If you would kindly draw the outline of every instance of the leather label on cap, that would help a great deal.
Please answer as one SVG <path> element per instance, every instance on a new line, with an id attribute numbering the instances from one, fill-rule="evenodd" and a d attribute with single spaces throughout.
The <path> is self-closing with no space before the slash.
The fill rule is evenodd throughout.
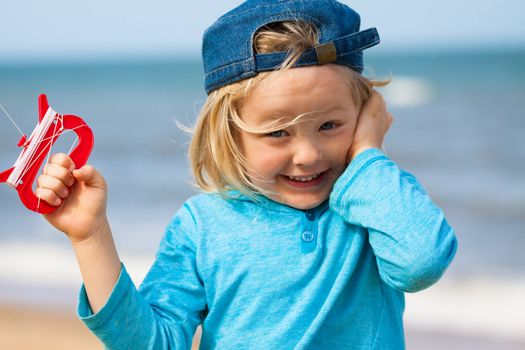
<path id="1" fill-rule="evenodd" d="M 336 61 L 337 59 L 337 54 L 335 46 L 332 41 L 328 43 L 320 45 L 316 45 L 315 48 L 317 55 L 318 60 L 318 64 L 321 65 Z"/>

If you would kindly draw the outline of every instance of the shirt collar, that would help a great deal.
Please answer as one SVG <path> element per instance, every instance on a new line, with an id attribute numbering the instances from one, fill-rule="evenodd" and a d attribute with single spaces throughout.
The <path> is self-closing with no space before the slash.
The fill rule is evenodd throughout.
<path id="1" fill-rule="evenodd" d="M 315 208 L 304 210 L 295 208 L 279 202 L 273 200 L 259 193 L 255 194 L 255 199 L 251 198 L 248 196 L 237 190 L 231 190 L 226 192 L 227 196 L 232 200 L 236 201 L 236 200 L 254 203 L 254 204 L 259 205 L 269 210 L 287 213 L 291 214 L 295 214 L 302 213 L 300 214 L 313 213 L 318 218 L 322 213 L 328 209 L 329 203 L 329 198 Z"/>

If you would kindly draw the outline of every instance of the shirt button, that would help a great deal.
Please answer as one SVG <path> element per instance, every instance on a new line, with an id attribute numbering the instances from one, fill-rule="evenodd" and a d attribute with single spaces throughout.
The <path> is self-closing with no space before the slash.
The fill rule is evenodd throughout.
<path id="1" fill-rule="evenodd" d="M 309 231 L 304 231 L 302 234 L 302 238 L 305 242 L 309 242 L 313 241 L 315 237 L 314 233 L 313 233 Z"/>
<path id="2" fill-rule="evenodd" d="M 313 221 L 315 218 L 315 217 L 314 213 L 310 212 L 306 212 L 306 217 L 309 221 Z"/>

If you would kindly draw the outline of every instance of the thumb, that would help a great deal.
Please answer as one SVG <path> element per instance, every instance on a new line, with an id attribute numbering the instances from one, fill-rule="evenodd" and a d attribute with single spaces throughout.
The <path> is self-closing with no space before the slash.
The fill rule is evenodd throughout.
<path id="1" fill-rule="evenodd" d="M 106 184 L 104 179 L 100 173 L 91 165 L 86 165 L 78 169 L 73 170 L 73 175 L 78 182 L 84 182 L 87 186 L 91 187 L 100 188 L 105 188 Z"/>

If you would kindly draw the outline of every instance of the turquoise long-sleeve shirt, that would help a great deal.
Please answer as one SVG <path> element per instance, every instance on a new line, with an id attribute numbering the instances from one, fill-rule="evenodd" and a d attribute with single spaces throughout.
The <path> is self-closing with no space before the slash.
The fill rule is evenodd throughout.
<path id="1" fill-rule="evenodd" d="M 153 265 L 139 289 L 135 288 L 124 266 L 117 283 L 105 306 L 96 314 L 92 314 L 84 287 L 81 291 L 78 311 L 80 319 L 111 349 L 189 349 L 196 327 L 202 323 L 201 349 L 404 349 L 403 315 L 404 307 L 404 292 L 415 292 L 430 286 L 440 278 L 452 260 L 457 248 L 457 241 L 441 210 L 434 204 L 414 176 L 402 170 L 379 149 L 370 149 L 358 155 L 350 164 L 335 184 L 329 200 L 316 208 L 302 211 L 273 201 L 262 196 L 258 202 L 243 196 L 227 200 L 216 194 L 200 194 L 189 199 L 178 212 L 167 228 Z"/>

